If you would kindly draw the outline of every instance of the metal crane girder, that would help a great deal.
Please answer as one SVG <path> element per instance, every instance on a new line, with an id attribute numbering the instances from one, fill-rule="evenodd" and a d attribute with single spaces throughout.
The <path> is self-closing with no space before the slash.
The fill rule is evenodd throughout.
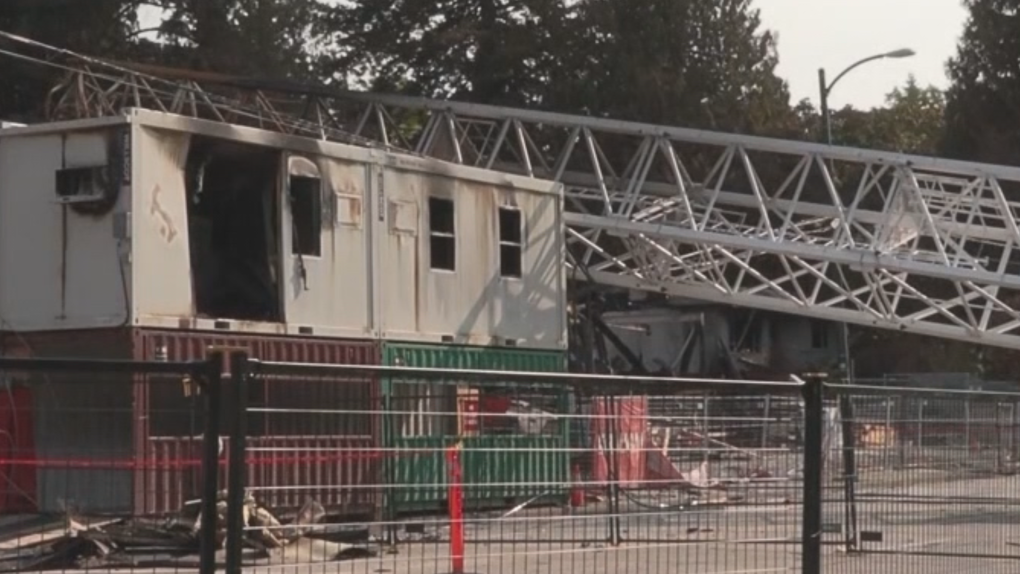
<path id="1" fill-rule="evenodd" d="M 316 138 L 409 151 L 443 160 L 551 180 L 564 185 L 566 234 L 572 277 L 608 285 L 1020 349 L 1020 230 L 1016 222 L 1020 199 L 1020 168 L 983 164 L 522 109 L 336 90 L 136 66 L 132 69 L 61 51 L 82 60 L 52 101 L 56 116 L 105 115 L 128 106 L 142 106 Z M 58 49 L 4 34 L 36 48 Z"/>
<path id="2" fill-rule="evenodd" d="M 568 248 L 575 277 L 597 283 L 1011 348 L 1020 348 L 1020 229 L 1016 223 L 1020 200 L 1020 168 L 1001 166 L 520 109 L 387 95 L 346 93 L 332 99 L 330 109 L 359 112 L 349 125 L 354 134 L 445 160 L 552 180 L 564 184 Z"/>

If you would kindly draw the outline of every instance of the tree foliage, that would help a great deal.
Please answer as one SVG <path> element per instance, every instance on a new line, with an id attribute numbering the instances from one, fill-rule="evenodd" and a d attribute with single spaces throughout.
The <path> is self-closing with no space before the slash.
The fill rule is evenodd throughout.
<path id="1" fill-rule="evenodd" d="M 1020 0 L 965 0 L 969 15 L 955 55 L 947 65 L 951 84 L 946 96 L 945 133 L 940 152 L 956 158 L 1012 165 L 1020 164 L 1020 110 L 1016 103 L 1020 98 L 1020 11 Z M 1016 378 L 1020 373 L 1017 351 L 997 349 L 980 349 L 981 367 L 993 376 Z M 1008 196 L 1016 198 L 1020 191 L 1010 186 L 1005 191 Z"/>
<path id="2" fill-rule="evenodd" d="M 572 23 L 572 42 L 557 73 L 551 90 L 554 107 L 626 119 L 755 133 L 790 124 L 792 117 L 786 83 L 774 73 L 778 60 L 774 34 L 762 29 L 758 10 L 751 7 L 751 0 L 581 0 Z"/>
<path id="3" fill-rule="evenodd" d="M 958 45 L 956 56 L 949 61 L 948 68 L 951 84 L 947 97 L 945 153 L 955 157 L 1008 164 L 1020 164 L 1020 110 L 1016 103 L 1020 98 L 1020 20 L 1020 0 L 964 0 L 970 16 Z"/>
<path id="4" fill-rule="evenodd" d="M 366 0 L 338 10 L 339 28 L 350 31 L 336 70 L 374 79 L 373 87 L 436 97 L 453 97 L 500 104 L 529 104 L 557 110 L 630 119 L 752 132 L 780 124 L 789 126 L 792 119 L 785 82 L 774 73 L 777 59 L 774 36 L 761 28 L 759 15 L 748 0 L 493 0 L 406 1 Z"/>
<path id="5" fill-rule="evenodd" d="M 548 78 L 548 69 L 558 50 L 565 48 L 564 27 L 572 10 L 561 0 L 407 0 L 400 2 L 385 0 L 364 0 L 337 8 L 334 28 L 345 32 L 341 56 L 337 60 L 334 73 L 353 75 L 356 80 L 369 80 L 375 88 L 402 91 L 426 96 L 470 99 L 492 103 L 536 103 Z"/>
<path id="6" fill-rule="evenodd" d="M 323 21 L 330 8 L 318 0 L 150 0 L 147 4 L 161 8 L 163 17 L 156 27 L 161 44 L 157 55 L 163 62 L 242 75 L 315 79 L 317 49 L 325 32 Z"/>
<path id="7" fill-rule="evenodd" d="M 885 96 L 885 107 L 862 110 L 848 106 L 832 112 L 831 119 L 834 144 L 846 146 L 913 154 L 930 155 L 937 154 L 944 130 L 945 93 L 934 86 L 921 87 L 912 75 L 903 86 L 896 87 Z M 794 108 L 805 139 L 819 139 L 822 132 L 820 113 L 807 101 L 802 101 Z"/>
<path id="8" fill-rule="evenodd" d="M 122 57 L 127 53 L 130 45 L 130 35 L 136 24 L 134 16 L 137 0 L 96 0 L 89 2 L 73 0 L 5 0 L 0 2 L 0 30 L 28 37 L 43 42 L 74 50 L 89 52 L 115 58 Z M 0 59 L 0 111 L 6 119 L 25 119 L 38 116 L 48 91 L 52 86 L 52 77 L 47 69 L 3 55 Z M 12 47 L 0 40 L 0 49 L 8 50 Z"/>
<path id="9" fill-rule="evenodd" d="M 318 0 L 78 0 L 6 0 L 0 3 L 0 29 L 22 35 L 49 44 L 94 56 L 123 60 L 134 60 L 246 75 L 316 79 L 317 58 L 322 56 L 320 39 L 327 36 L 325 15 L 331 6 Z M 54 84 L 53 70 L 21 63 L 8 57 L 0 59 L 0 72 L 5 80 L 0 86 L 0 111 L 8 118 L 39 116 L 46 92 Z M 152 21 L 139 21 L 139 10 L 143 7 L 156 11 Z"/>

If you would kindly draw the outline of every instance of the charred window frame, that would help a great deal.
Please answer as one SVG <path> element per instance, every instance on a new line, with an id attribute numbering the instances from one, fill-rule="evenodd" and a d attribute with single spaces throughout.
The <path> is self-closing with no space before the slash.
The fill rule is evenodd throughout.
<path id="1" fill-rule="evenodd" d="M 455 204 L 452 199 L 437 197 L 429 197 L 428 202 L 429 235 L 430 255 L 430 268 L 434 270 L 451 271 L 456 271 L 456 241 Z"/>
<path id="2" fill-rule="evenodd" d="M 292 252 L 295 255 L 314 257 L 320 257 L 322 253 L 322 224 L 323 212 L 322 187 L 320 178 L 301 175 L 290 175 L 288 185 L 293 229 Z"/>
<path id="3" fill-rule="evenodd" d="M 523 222 L 520 210 L 514 207 L 499 207 L 498 212 L 499 254 L 500 277 L 520 279 L 523 273 Z"/>

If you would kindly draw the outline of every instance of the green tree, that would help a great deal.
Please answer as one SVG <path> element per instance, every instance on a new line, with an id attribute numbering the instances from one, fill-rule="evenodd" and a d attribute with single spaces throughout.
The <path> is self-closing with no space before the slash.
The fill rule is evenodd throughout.
<path id="1" fill-rule="evenodd" d="M 0 3 L 0 29 L 91 56 L 125 60 L 133 60 L 246 75 L 308 79 L 318 79 L 317 50 L 328 32 L 324 17 L 332 7 L 330 3 L 318 0 L 90 0 L 7 0 Z M 8 119 L 40 119 L 46 95 L 56 80 L 55 70 L 0 56 L 0 115 Z M 142 5 L 163 9 L 160 21 L 140 27 L 138 11 Z M 52 55 L 39 52 L 32 55 L 48 58 Z"/>
<path id="2" fill-rule="evenodd" d="M 774 34 L 762 28 L 759 13 L 748 0 L 582 0 L 577 4 L 578 16 L 571 21 L 574 31 L 552 82 L 550 104 L 558 108 L 626 119 L 753 133 L 791 129 L 793 122 L 786 83 L 774 73 L 778 59 Z"/>
<path id="3" fill-rule="evenodd" d="M 352 75 L 364 84 L 385 90 L 396 90 L 433 97 L 448 97 L 503 104 L 535 104 L 549 76 L 546 69 L 561 40 L 566 15 L 571 11 L 562 0 L 450 0 L 443 2 L 428 0 L 364 0 L 337 7 L 332 20 L 338 54 L 331 72 L 337 75 Z"/>
<path id="4" fill-rule="evenodd" d="M 885 106 L 863 111 L 849 106 L 833 111 L 831 118 L 834 143 L 838 145 L 924 155 L 934 155 L 938 153 L 944 127 L 945 93 L 933 86 L 921 87 L 912 75 L 903 86 L 895 88 L 885 96 Z M 805 139 L 818 140 L 822 131 L 821 120 L 817 111 L 806 99 L 795 108 Z"/>
<path id="5" fill-rule="evenodd" d="M 886 98 L 887 107 L 876 110 L 876 143 L 881 142 L 883 148 L 899 152 L 928 155 L 937 154 L 944 129 L 945 101 L 945 92 L 933 86 L 922 87 L 917 84 L 916 78 L 910 76 L 905 86 L 895 88 Z"/>
<path id="6" fill-rule="evenodd" d="M 137 0 L 96 0 L 89 2 L 74 0 L 0 0 L 0 30 L 16 34 L 65 48 L 113 57 L 122 57 L 129 52 L 131 35 L 137 24 L 136 17 Z M 29 120 L 39 118 L 48 92 L 55 80 L 55 70 L 0 54 L 0 118 Z M 12 46 L 0 40 L 0 48 L 37 58 L 50 59 L 51 55 L 27 49 L 23 45 Z"/>
<path id="7" fill-rule="evenodd" d="M 952 84 L 947 94 L 946 133 L 943 149 L 945 153 L 954 157 L 1014 165 L 1020 162 L 1020 111 L 1016 103 L 1020 98 L 1020 76 L 1017 72 L 1017 62 L 1020 52 L 1020 0 L 964 0 L 970 16 L 958 45 L 956 56 L 950 60 L 947 67 Z"/>
<path id="8" fill-rule="evenodd" d="M 149 0 L 148 4 L 162 8 L 165 16 L 156 28 L 161 42 L 150 57 L 165 63 L 244 75 L 312 79 L 317 70 L 316 59 L 313 53 L 325 33 L 323 23 L 331 7 L 320 0 Z"/>

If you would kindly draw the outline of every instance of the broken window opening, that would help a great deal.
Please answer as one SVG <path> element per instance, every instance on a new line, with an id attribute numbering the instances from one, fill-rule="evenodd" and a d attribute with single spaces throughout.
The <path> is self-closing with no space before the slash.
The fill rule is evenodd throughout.
<path id="1" fill-rule="evenodd" d="M 507 278 L 521 278 L 523 268 L 522 217 L 519 209 L 507 207 L 500 207 L 498 211 L 500 276 Z"/>
<path id="2" fill-rule="evenodd" d="M 312 177 L 295 175 L 290 175 L 289 180 L 289 194 L 293 229 L 292 254 L 297 255 L 315 257 L 320 257 L 322 253 L 321 237 L 322 231 L 322 208 L 321 179 Z"/>
<path id="3" fill-rule="evenodd" d="M 193 289 L 196 313 L 200 317 L 260 321 L 279 321 L 283 318 L 276 270 L 280 267 L 278 250 L 279 232 L 277 224 L 279 211 L 278 190 L 280 155 L 278 151 L 211 138 L 195 136 L 190 147 L 187 163 L 188 222 L 190 234 Z"/>
<path id="4" fill-rule="evenodd" d="M 430 263 L 430 268 L 435 270 L 456 271 L 455 205 L 453 200 L 444 198 L 430 197 L 428 201 L 429 217 Z"/>

